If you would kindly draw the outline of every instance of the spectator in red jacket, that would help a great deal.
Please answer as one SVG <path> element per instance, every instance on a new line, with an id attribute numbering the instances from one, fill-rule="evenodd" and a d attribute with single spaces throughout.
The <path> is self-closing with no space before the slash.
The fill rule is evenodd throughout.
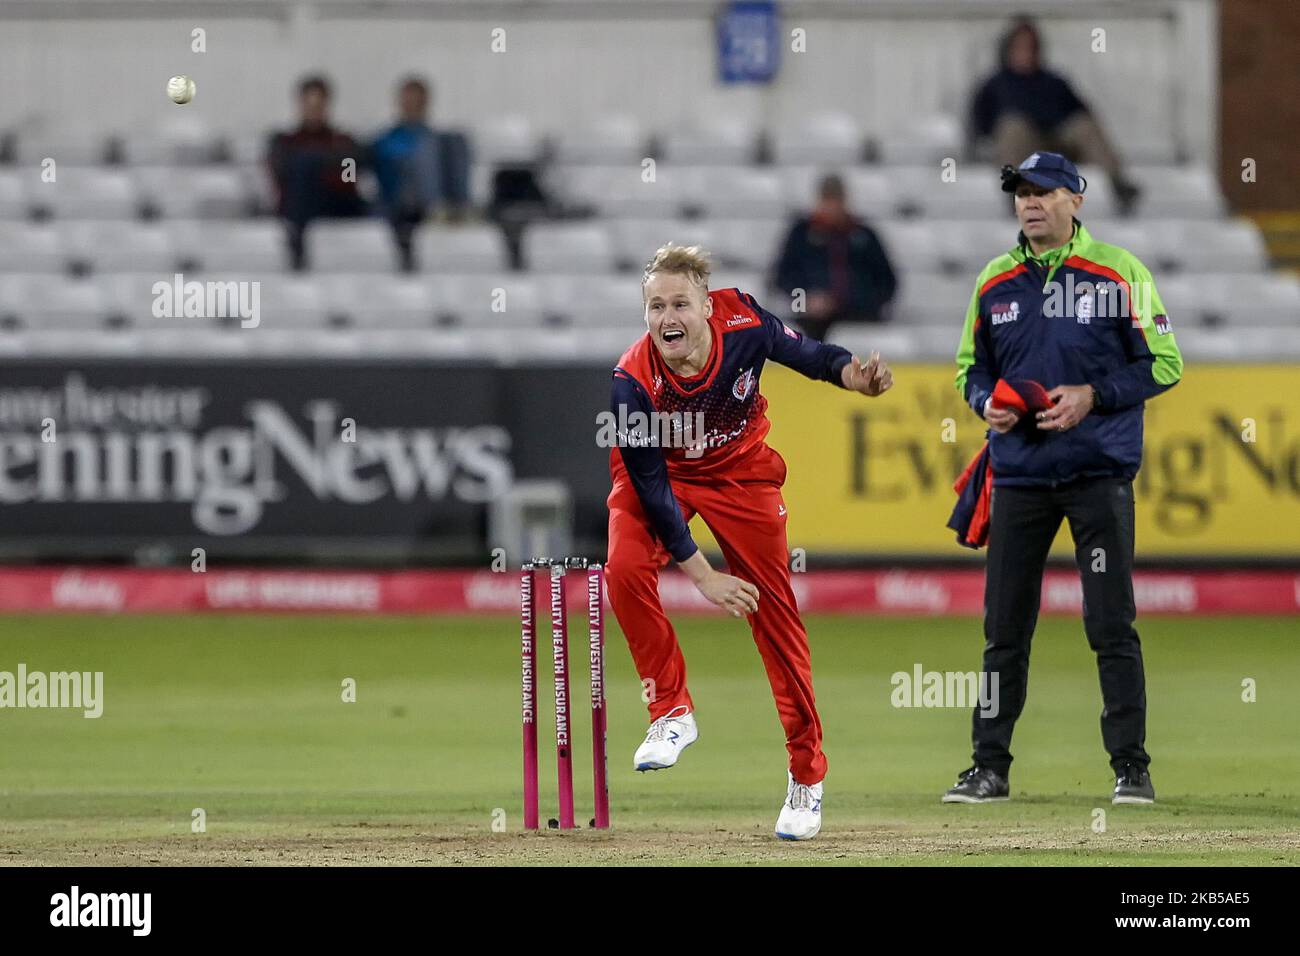
<path id="1" fill-rule="evenodd" d="M 1105 169 L 1111 180 L 1122 216 L 1131 214 L 1139 195 L 1139 188 L 1126 177 L 1118 155 L 1090 109 L 1065 78 L 1042 65 L 1042 41 L 1033 19 L 1023 18 L 1015 21 L 1000 43 L 1000 70 L 982 84 L 972 102 L 971 131 L 976 139 L 991 138 L 996 163 L 1016 167 L 1025 156 L 1039 150 L 1063 153 L 1077 163 L 1094 163 Z"/>
<path id="2" fill-rule="evenodd" d="M 352 138 L 329 123 L 330 85 L 323 76 L 309 76 L 299 83 L 299 126 L 295 129 L 275 134 L 270 141 L 268 160 L 277 192 L 277 211 L 284 220 L 293 267 L 300 270 L 304 265 L 303 233 L 310 220 L 321 217 L 352 217 L 366 214 L 365 204 L 357 190 L 356 173 L 364 161 L 360 149 Z M 345 165 L 347 159 L 353 160 L 353 164 Z"/>

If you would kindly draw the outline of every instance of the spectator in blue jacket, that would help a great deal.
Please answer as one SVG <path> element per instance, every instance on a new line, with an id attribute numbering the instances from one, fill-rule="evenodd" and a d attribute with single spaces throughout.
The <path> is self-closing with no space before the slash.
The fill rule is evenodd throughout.
<path id="1" fill-rule="evenodd" d="M 413 268 L 411 242 L 415 227 L 427 217 L 459 222 L 465 215 L 469 202 L 470 150 L 467 138 L 461 132 L 435 129 L 428 121 L 431 93 L 428 84 L 420 78 L 408 77 L 398 88 L 398 122 L 373 142 L 371 156 L 379 188 L 381 209 L 392 225 L 405 268 Z"/>
<path id="2" fill-rule="evenodd" d="M 1121 215 L 1131 215 L 1141 190 L 1125 176 L 1121 160 L 1092 112 L 1064 77 L 1042 66 L 1042 39 L 1032 18 L 1018 19 L 1000 41 L 1000 70 L 983 83 L 973 99 L 971 114 L 971 131 L 976 139 L 991 137 L 997 164 L 1016 166 L 1023 157 L 1037 150 L 1050 150 L 1068 155 L 1077 162 L 1101 165 L 1110 177 Z"/>
<path id="3" fill-rule="evenodd" d="M 887 255 L 875 232 L 848 211 L 844 181 L 837 175 L 828 175 L 820 182 L 818 203 L 809 216 L 799 218 L 791 227 L 775 267 L 774 285 L 791 296 L 796 305 L 795 319 L 809 337 L 822 341 L 835 322 L 879 322 L 885 318 L 884 309 L 896 292 L 897 281 Z M 798 312 L 799 290 L 802 290 L 803 312 Z"/>

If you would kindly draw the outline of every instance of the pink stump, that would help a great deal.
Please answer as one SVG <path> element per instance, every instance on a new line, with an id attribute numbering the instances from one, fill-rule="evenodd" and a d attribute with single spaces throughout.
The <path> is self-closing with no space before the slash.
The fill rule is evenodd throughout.
<path id="1" fill-rule="evenodd" d="M 559 561 L 551 566 L 551 609 L 554 668 L 556 740 L 559 814 L 559 829 L 574 829 L 574 799 L 572 769 L 570 695 L 567 640 L 567 616 L 565 596 L 565 562 Z"/>
<path id="2" fill-rule="evenodd" d="M 607 722 L 603 659 L 604 641 L 603 612 L 603 594 L 604 574 L 602 565 L 596 564 L 588 568 L 588 609 L 593 749 L 594 828 L 603 829 L 609 827 L 609 801 L 606 752 Z"/>
<path id="3" fill-rule="evenodd" d="M 536 603 L 533 565 L 529 563 L 523 566 L 520 584 L 521 601 L 522 719 L 524 782 L 523 799 L 524 828 L 539 829 L 538 751 L 536 693 L 537 689 L 535 636 L 536 632 Z"/>

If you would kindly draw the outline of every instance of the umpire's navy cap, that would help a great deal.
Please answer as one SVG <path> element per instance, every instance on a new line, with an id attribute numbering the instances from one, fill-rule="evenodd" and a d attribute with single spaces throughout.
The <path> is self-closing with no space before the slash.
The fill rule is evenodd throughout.
<path id="1" fill-rule="evenodd" d="M 1013 193 L 1022 180 L 1045 189 L 1067 188 L 1074 193 L 1083 193 L 1086 187 L 1086 179 L 1080 175 L 1074 163 L 1059 153 L 1040 151 L 1032 154 L 1023 161 L 1017 169 L 1007 165 L 1002 168 L 1002 191 Z"/>

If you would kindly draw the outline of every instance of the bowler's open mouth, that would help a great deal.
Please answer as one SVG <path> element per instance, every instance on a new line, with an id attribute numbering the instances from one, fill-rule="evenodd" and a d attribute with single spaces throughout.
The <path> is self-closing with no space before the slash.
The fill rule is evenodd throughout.
<path id="1" fill-rule="evenodd" d="M 685 334 L 683 330 L 665 330 L 661 336 L 665 343 L 669 343 L 677 341 L 684 338 Z"/>

